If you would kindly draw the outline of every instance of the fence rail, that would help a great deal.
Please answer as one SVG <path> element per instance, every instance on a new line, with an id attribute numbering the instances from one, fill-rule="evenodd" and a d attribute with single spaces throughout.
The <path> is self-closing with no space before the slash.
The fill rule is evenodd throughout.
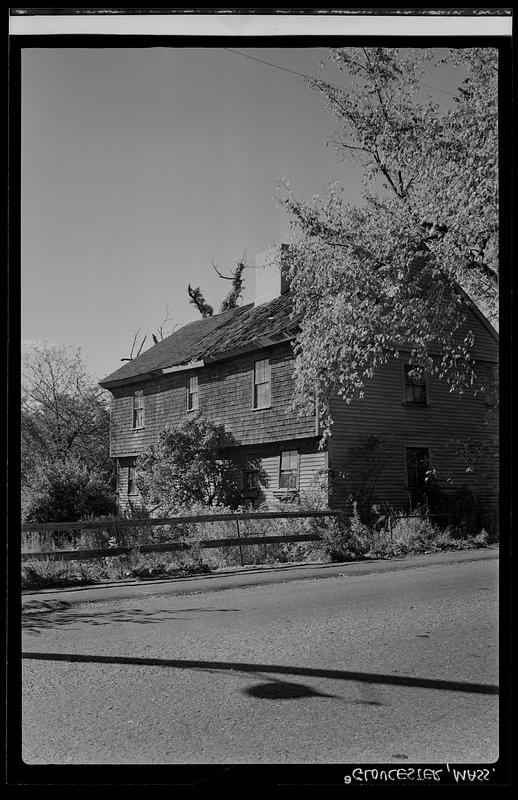
<path id="1" fill-rule="evenodd" d="M 346 512 L 331 509 L 318 511 L 250 512 L 198 515 L 194 516 L 177 516 L 169 518 L 108 518 L 104 520 L 98 520 L 75 522 L 25 523 L 21 524 L 21 532 L 60 531 L 74 531 L 129 527 L 151 527 L 184 523 L 229 521 L 257 519 L 320 517 L 343 517 Z"/>
<path id="2" fill-rule="evenodd" d="M 33 560 L 87 560 L 125 555 L 135 550 L 142 553 L 182 551 L 189 550 L 194 546 L 202 549 L 213 548 L 239 547 L 242 561 L 242 546 L 291 542 L 318 541 L 322 539 L 318 532 L 297 534 L 240 536 L 239 522 L 250 520 L 284 519 L 297 518 L 321 518 L 332 517 L 342 520 L 346 514 L 340 510 L 324 510 L 318 511 L 250 512 L 234 514 L 183 516 L 155 519 L 110 519 L 87 522 L 55 523 L 26 523 L 21 526 L 22 533 L 53 532 L 59 533 L 115 529 L 117 532 L 125 528 L 151 528 L 168 525 L 234 521 L 237 528 L 237 538 L 206 539 L 195 541 L 171 541 L 147 544 L 134 544 L 127 546 L 116 546 L 83 550 L 51 550 L 22 553 L 22 561 Z"/>

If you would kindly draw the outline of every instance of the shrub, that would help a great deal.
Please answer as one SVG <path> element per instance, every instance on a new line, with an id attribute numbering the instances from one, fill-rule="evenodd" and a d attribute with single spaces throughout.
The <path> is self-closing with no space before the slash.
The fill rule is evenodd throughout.
<path id="1" fill-rule="evenodd" d="M 393 526 L 391 531 L 385 530 L 379 532 L 369 553 L 369 557 L 387 558 L 411 554 L 428 553 L 446 550 L 470 549 L 487 546 L 488 536 L 486 532 L 482 530 L 477 536 L 465 535 L 459 536 L 458 529 L 449 526 L 442 528 L 426 516 L 426 509 L 422 508 L 414 510 L 419 515 L 408 517 L 402 512 L 399 518 Z"/>
<path id="2" fill-rule="evenodd" d="M 480 497 L 466 484 L 452 491 L 445 492 L 432 477 L 428 482 L 424 495 L 425 506 L 427 511 L 431 516 L 440 514 L 441 518 L 437 518 L 437 524 L 441 527 L 451 526 L 457 529 L 460 537 L 473 537 L 485 529 L 493 539 L 497 537 L 497 515 L 495 505 L 488 500 Z"/>
<path id="3" fill-rule="evenodd" d="M 117 508 L 114 494 L 106 487 L 106 483 L 102 474 L 88 468 L 73 456 L 66 459 L 44 463 L 37 469 L 32 482 L 30 494 L 27 498 L 24 509 L 24 521 L 37 523 L 77 521 L 92 516 L 96 517 L 116 513 Z"/>
<path id="4" fill-rule="evenodd" d="M 137 486 L 144 504 L 158 513 L 165 515 L 177 513 L 178 509 L 200 503 L 210 507 L 221 505 L 236 506 L 239 492 L 234 480 L 235 466 L 231 460 L 221 454 L 237 443 L 223 425 L 216 424 L 197 413 L 177 425 L 167 425 L 159 433 L 156 443 L 152 445 L 138 458 L 136 476 Z"/>
<path id="5" fill-rule="evenodd" d="M 211 567 L 201 559 L 190 555 L 186 557 L 172 553 L 155 553 L 143 554 L 136 550 L 130 554 L 124 570 L 124 576 L 142 579 L 164 578 L 202 574 L 211 573 Z"/>
<path id="6" fill-rule="evenodd" d="M 364 557 L 369 552 L 371 531 L 361 520 L 357 506 L 355 502 L 352 516 L 346 523 L 330 520 L 322 532 L 322 548 L 331 561 L 338 561 L 357 560 Z"/>

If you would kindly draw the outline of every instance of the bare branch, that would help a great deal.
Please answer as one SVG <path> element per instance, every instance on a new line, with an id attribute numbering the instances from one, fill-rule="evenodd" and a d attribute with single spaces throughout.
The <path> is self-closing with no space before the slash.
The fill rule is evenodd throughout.
<path id="1" fill-rule="evenodd" d="M 147 335 L 145 335 L 142 341 L 139 349 L 136 356 L 137 357 L 139 356 L 141 352 L 145 342 L 147 338 Z"/>
<path id="2" fill-rule="evenodd" d="M 216 265 L 212 259 L 212 266 L 219 277 L 223 279 L 229 280 L 233 280 L 233 275 L 227 276 L 221 273 Z"/>

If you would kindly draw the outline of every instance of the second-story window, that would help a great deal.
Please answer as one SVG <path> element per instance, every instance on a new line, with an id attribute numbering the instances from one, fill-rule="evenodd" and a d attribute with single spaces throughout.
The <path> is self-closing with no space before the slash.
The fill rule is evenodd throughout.
<path id="1" fill-rule="evenodd" d="M 197 410 L 199 407 L 198 377 L 197 375 L 196 375 L 188 378 L 187 397 L 187 408 L 189 411 L 193 410 Z"/>
<path id="2" fill-rule="evenodd" d="M 139 390 L 134 392 L 133 397 L 133 429 L 138 429 L 144 427 L 144 394 L 143 390 Z"/>
<path id="3" fill-rule="evenodd" d="M 405 392 L 404 397 L 406 403 L 410 404 L 427 405 L 427 391 L 425 374 L 423 370 L 415 365 L 405 364 L 404 369 Z"/>
<path id="4" fill-rule="evenodd" d="M 262 359 L 254 362 L 254 382 L 253 409 L 266 408 L 270 406 L 271 402 L 271 375 L 269 359 Z"/>

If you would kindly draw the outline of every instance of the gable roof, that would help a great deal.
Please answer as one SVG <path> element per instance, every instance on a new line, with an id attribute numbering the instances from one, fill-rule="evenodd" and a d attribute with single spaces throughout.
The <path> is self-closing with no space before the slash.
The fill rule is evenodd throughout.
<path id="1" fill-rule="evenodd" d="M 240 353 L 252 351 L 294 338 L 301 315 L 292 318 L 293 296 L 288 292 L 267 303 L 256 306 L 250 304 L 189 323 L 100 381 L 100 385 L 106 388 L 161 374 L 164 370 L 198 361 L 209 362 L 231 357 Z"/>
<path id="2" fill-rule="evenodd" d="M 186 369 L 256 350 L 293 339 L 296 334 L 302 314 L 293 315 L 293 293 L 287 292 L 269 302 L 256 306 L 252 303 L 210 317 L 199 319 L 184 326 L 134 359 L 110 374 L 98 383 L 105 388 L 114 388 L 134 381 L 158 376 L 177 367 Z M 461 292 L 465 295 L 468 305 L 489 333 L 498 341 L 498 334 L 490 323 L 465 292 Z"/>

